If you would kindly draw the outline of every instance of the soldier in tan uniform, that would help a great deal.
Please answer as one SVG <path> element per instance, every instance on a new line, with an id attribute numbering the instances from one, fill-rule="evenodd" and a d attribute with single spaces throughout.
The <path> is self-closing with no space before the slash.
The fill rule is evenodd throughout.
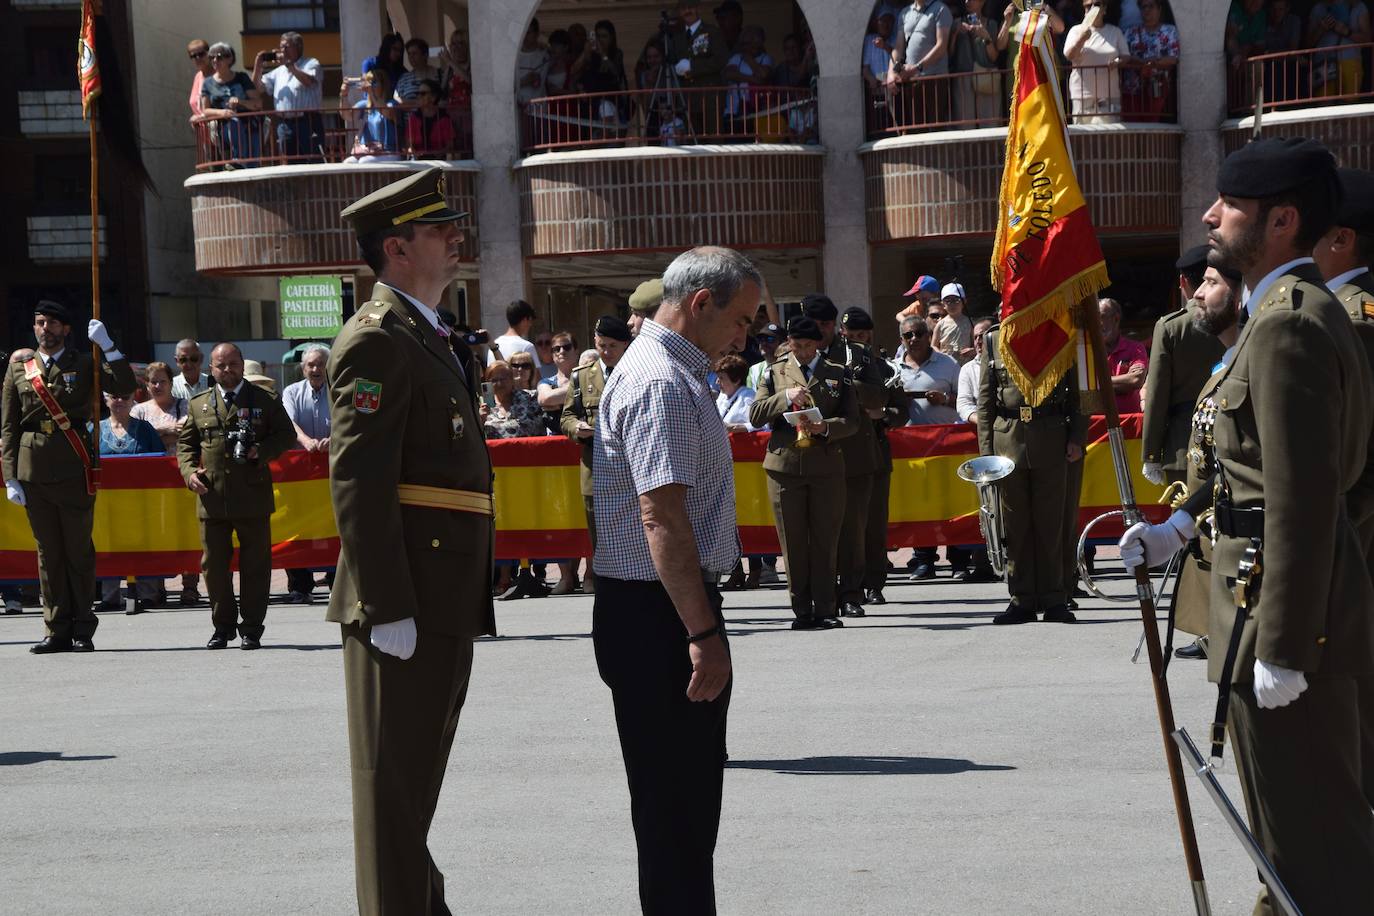
<path id="1" fill-rule="evenodd" d="M 269 462 L 295 444 L 294 426 L 277 396 L 246 380 L 242 352 L 233 343 L 221 343 L 211 351 L 212 386 L 191 398 L 176 448 L 179 468 L 188 488 L 198 495 L 198 517 L 203 551 L 201 568 L 206 582 L 214 631 L 206 648 L 222 649 L 238 634 L 242 650 L 259 649 L 269 597 L 271 570 L 271 515 L 276 507 Z M 231 571 L 234 535 L 239 541 L 240 596 L 236 606 Z M 251 442 L 241 437 L 251 432 Z"/>
<path id="2" fill-rule="evenodd" d="M 607 379 L 633 339 L 628 325 L 616 316 L 606 315 L 597 320 L 594 330 L 594 346 L 599 357 L 579 365 L 571 374 L 560 422 L 562 433 L 581 446 L 580 483 L 592 552 L 588 559 L 583 585 L 583 593 L 593 593 L 595 588 L 593 561 L 597 542 L 593 500 L 592 451 L 596 421 L 601 397 Z"/>
<path id="3" fill-rule="evenodd" d="M 427 840 L 471 672 L 474 637 L 495 634 L 491 588 L 494 533 L 491 466 L 477 409 L 481 368 L 466 344 L 438 319 L 437 309 L 457 274 L 461 215 L 447 207 L 442 167 L 417 172 L 354 203 L 342 213 L 356 231 L 365 261 L 379 277 L 372 300 L 362 303 L 336 338 L 328 369 L 331 403 L 331 493 L 340 536 L 340 558 L 327 618 L 341 625 L 352 779 L 358 909 L 362 916 L 448 913 L 443 877 L 428 851 Z"/>
<path id="4" fill-rule="evenodd" d="M 804 316 L 793 319 L 787 331 L 791 351 L 773 362 L 750 410 L 750 423 L 757 428 L 772 426 L 764 464 L 775 521 L 785 560 L 789 595 L 794 615 L 793 629 L 825 629 L 841 626 L 836 603 L 836 569 L 839 535 L 845 512 L 845 465 L 838 441 L 854 434 L 860 416 L 857 399 L 843 366 L 824 359 L 819 351 L 822 335 L 815 321 Z M 783 413 L 814 407 L 822 414 L 819 422 L 800 418 L 798 426 L 789 425 Z"/>
<path id="5" fill-rule="evenodd" d="M 1067 604 L 1065 520 L 1069 462 L 1081 462 L 1088 424 L 1078 408 L 1077 372 L 1071 367 L 1040 406 L 1030 408 L 1009 374 L 1001 357 L 999 326 L 994 326 L 985 333 L 978 411 L 978 436 L 981 455 L 999 455 L 1015 462 L 1015 470 L 1000 482 L 1006 537 L 1007 563 L 1006 579 L 1012 599 L 1007 609 L 992 619 L 995 624 L 1016 624 L 1036 621 L 1039 611 L 1045 621 L 1072 623 L 1075 619 Z"/>
<path id="6" fill-rule="evenodd" d="M 1218 720 L 1231 724 L 1235 757 L 1253 832 L 1301 911 L 1308 916 L 1367 912 L 1374 897 L 1374 814 L 1362 787 L 1360 678 L 1374 674 L 1374 588 L 1344 497 L 1365 470 L 1374 413 L 1374 377 L 1346 316 L 1308 254 L 1332 226 L 1341 197 L 1333 156 L 1320 143 L 1298 138 L 1264 138 L 1228 156 L 1218 175 L 1219 198 L 1205 215 L 1214 261 L 1238 267 L 1250 293 L 1241 311 L 1241 335 L 1209 392 L 1217 475 L 1162 525 L 1135 525 L 1122 537 L 1122 558 L 1130 565 L 1157 563 L 1195 532 L 1194 521 L 1214 498 L 1216 541 L 1212 559 L 1209 678 L 1219 684 Z M 1256 913 L 1271 913 L 1267 895 L 1261 896 Z"/>
<path id="7" fill-rule="evenodd" d="M 87 427 L 93 419 L 92 407 L 95 364 L 89 351 L 68 344 L 72 316 L 62 304 L 43 300 L 33 310 L 37 350 L 17 350 L 7 362 L 0 403 L 0 420 L 3 424 L 3 470 L 8 500 L 25 509 L 36 542 L 41 596 L 44 609 L 45 637 L 29 649 L 35 654 L 94 651 L 93 635 L 99 623 L 94 613 L 96 556 L 92 538 L 95 500 L 94 471 L 99 453 Z M 102 378 L 104 391 L 127 397 L 137 386 L 127 360 L 115 347 L 103 323 L 91 319 L 87 336 L 103 350 Z"/>

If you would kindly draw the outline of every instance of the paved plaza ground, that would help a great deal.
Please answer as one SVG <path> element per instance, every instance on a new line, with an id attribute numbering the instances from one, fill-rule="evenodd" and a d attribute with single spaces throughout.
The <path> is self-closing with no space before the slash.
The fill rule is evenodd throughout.
<path id="1" fill-rule="evenodd" d="M 736 669 L 717 874 L 722 914 L 1183 914 L 1192 912 L 1146 667 L 1129 664 L 1140 626 L 1134 605 L 1084 601 L 1079 625 L 990 626 L 1006 599 L 1002 585 L 956 585 L 943 569 L 935 582 L 890 584 L 887 605 L 835 632 L 791 632 L 785 591 L 778 587 L 728 594 L 726 605 Z M 0 621 L 0 914 L 345 914 L 354 910 L 348 767 L 338 631 L 317 606 L 272 606 L 262 652 L 207 652 L 208 610 L 102 615 L 95 655 L 30 656 L 42 624 L 33 612 Z M 592 598 L 579 596 L 498 604 L 499 638 L 479 641 L 469 697 L 430 841 L 456 914 L 629 914 L 637 912 L 634 848 L 609 696 L 597 677 L 590 638 Z M 1188 777 L 1215 914 L 1249 913 L 1255 872 L 1194 778 Z M 1176 662 L 1171 671 L 1178 721 L 1201 739 L 1215 698 L 1199 662 Z"/>

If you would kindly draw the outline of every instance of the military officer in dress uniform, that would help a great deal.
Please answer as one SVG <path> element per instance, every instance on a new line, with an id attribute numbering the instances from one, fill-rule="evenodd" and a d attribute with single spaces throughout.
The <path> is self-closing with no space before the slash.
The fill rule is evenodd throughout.
<path id="1" fill-rule="evenodd" d="M 1326 287 L 1310 253 L 1334 222 L 1341 195 L 1333 156 L 1321 143 L 1301 138 L 1264 138 L 1229 155 L 1218 172 L 1218 199 L 1203 217 L 1210 229 L 1211 261 L 1239 268 L 1250 294 L 1242 308 L 1240 336 L 1210 390 L 1215 477 L 1162 525 L 1136 524 L 1121 539 L 1124 562 L 1155 564 L 1195 532 L 1194 521 L 1209 504 L 1215 509 L 1209 630 L 1214 648 L 1209 657 L 1209 678 L 1219 685 L 1217 721 L 1231 724 L 1236 764 L 1255 836 L 1302 912 L 1308 916 L 1366 912 L 1374 898 L 1374 813 L 1362 788 L 1359 679 L 1374 672 L 1374 587 L 1343 498 L 1365 469 L 1373 418 L 1374 378 L 1342 306 Z M 1255 912 L 1272 912 L 1264 894 Z"/>
<path id="2" fill-rule="evenodd" d="M 221 343 L 211 351 L 211 373 L 215 383 L 190 399 L 177 446 L 178 466 L 188 488 L 198 495 L 198 517 L 203 551 L 201 568 L 206 582 L 214 630 L 206 648 L 223 650 L 238 632 L 241 650 L 259 649 L 269 597 L 271 570 L 271 516 L 276 506 L 269 462 L 290 448 L 295 442 L 294 426 L 277 396 L 245 379 L 243 354 L 234 343 Z M 239 541 L 240 596 L 236 606 L 231 571 L 234 535 Z"/>
<path id="3" fill-rule="evenodd" d="M 331 405 L 330 486 L 340 537 L 340 556 L 327 619 L 341 624 L 352 774 L 357 895 L 361 915 L 447 913 L 443 876 L 428 852 L 427 839 L 471 673 L 474 637 L 495 634 L 491 586 L 494 538 L 493 475 L 478 414 L 481 366 L 466 344 L 439 320 L 437 311 L 458 271 L 463 216 L 447 206 L 443 168 L 433 166 L 386 186 L 349 206 L 342 214 L 356 232 L 364 259 L 379 278 L 370 301 L 361 304 L 336 338 L 328 369 Z"/>
<path id="4" fill-rule="evenodd" d="M 598 357 L 576 367 L 570 376 L 567 394 L 560 419 L 560 427 L 564 435 L 581 446 L 580 484 L 593 556 L 597 543 L 593 497 L 592 460 L 594 434 L 601 396 L 608 378 L 633 338 L 627 323 L 614 315 L 603 315 L 595 323 L 593 341 Z M 583 593 L 594 593 L 593 558 L 589 556 L 583 584 Z"/>
<path id="5" fill-rule="evenodd" d="M 706 22 L 700 17 L 700 0 L 678 0 L 676 7 L 682 25 L 681 29 L 672 33 L 669 41 L 667 65 L 672 67 L 675 75 L 684 89 L 697 89 L 723 85 L 722 75 L 729 58 L 727 45 L 717 26 Z M 699 133 L 711 133 L 722 129 L 716 126 L 721 120 L 721 96 L 715 93 L 693 92 L 687 100 L 692 128 Z"/>
<path id="6" fill-rule="evenodd" d="M 1065 541 L 1064 533 L 1069 463 L 1082 461 L 1088 421 L 1080 412 L 1076 369 L 1070 368 L 1039 407 L 1030 407 L 1012 379 L 1001 356 L 999 325 L 985 332 L 978 406 L 978 436 L 981 455 L 999 455 L 1015 461 L 1015 470 L 999 482 L 1006 535 L 1007 565 L 1006 577 L 1012 600 L 1007 609 L 993 618 L 994 624 L 1016 624 L 1036 621 L 1039 611 L 1045 621 L 1071 623 L 1076 619 L 1067 606 Z"/>
<path id="7" fill-rule="evenodd" d="M 773 361 L 749 413 L 754 428 L 771 427 L 764 464 L 775 521 L 786 564 L 789 596 L 794 614 L 793 629 L 825 629 L 841 626 L 836 603 L 836 569 L 839 535 L 845 512 L 844 457 L 838 442 L 855 433 L 860 416 L 857 399 L 844 367 L 824 359 L 820 352 L 822 333 L 814 320 L 801 315 L 788 324 L 789 353 Z M 794 427 L 783 414 L 813 407 L 821 413 L 819 421 L 799 416 Z"/>
<path id="8" fill-rule="evenodd" d="M 1314 248 L 1313 256 L 1328 286 L 1346 311 L 1370 361 L 1374 367 L 1374 274 L 1368 269 L 1374 256 L 1374 172 L 1343 168 L 1337 171 L 1343 188 L 1343 200 L 1333 227 Z M 1347 506 L 1372 575 L 1374 571 L 1374 443 L 1371 443 L 1366 469 L 1359 482 L 1347 493 Z M 1363 745 L 1361 757 L 1366 795 L 1374 806 L 1374 679 L 1374 675 L 1360 678 Z"/>
<path id="9" fill-rule="evenodd" d="M 887 399 L 886 381 L 894 370 L 873 353 L 869 346 L 874 327 L 871 315 L 861 308 L 851 307 L 842 315 L 839 333 L 825 351 L 825 358 L 846 367 L 859 406 L 860 416 L 855 425 L 855 434 L 839 441 L 844 456 L 846 500 L 838 551 L 838 601 L 842 616 L 863 617 L 866 597 L 864 589 L 868 557 L 866 543 L 870 505 L 879 458 L 877 436 L 872 420 L 875 413 L 880 416 Z"/>
<path id="10" fill-rule="evenodd" d="M 37 350 L 18 350 L 8 359 L 0 403 L 0 420 L 3 424 L 3 470 L 8 500 L 25 509 L 35 539 L 46 636 L 29 650 L 35 654 L 94 651 L 93 635 L 99 623 L 91 607 L 95 598 L 95 551 L 92 539 L 95 499 L 95 465 L 99 455 L 87 425 L 100 418 L 91 414 L 95 364 L 90 352 L 67 344 L 73 317 L 64 305 L 44 299 L 33 310 Z M 87 336 L 103 350 L 102 387 L 109 393 L 128 397 L 137 386 L 127 359 L 116 349 L 102 321 L 90 320 Z"/>

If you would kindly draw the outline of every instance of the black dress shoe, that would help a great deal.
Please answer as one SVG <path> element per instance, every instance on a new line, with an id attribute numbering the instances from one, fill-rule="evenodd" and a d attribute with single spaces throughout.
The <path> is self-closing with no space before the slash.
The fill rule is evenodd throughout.
<path id="1" fill-rule="evenodd" d="M 227 648 L 228 642 L 230 637 L 216 633 L 207 641 L 206 648 L 213 650 Z"/>
<path id="2" fill-rule="evenodd" d="M 976 565 L 958 573 L 955 578 L 964 583 L 987 583 L 1001 581 L 990 566 L 982 566 Z"/>
<path id="3" fill-rule="evenodd" d="M 847 602 L 841 605 L 840 612 L 843 617 L 865 617 L 865 612 L 862 606 L 851 602 Z"/>
<path id="4" fill-rule="evenodd" d="M 71 652 L 91 652 L 95 651 L 95 646 L 91 637 L 73 637 L 71 641 Z"/>
<path id="5" fill-rule="evenodd" d="M 910 580 L 915 581 L 935 579 L 936 574 L 933 565 L 928 563 L 919 563 L 914 568 Z"/>
<path id="6" fill-rule="evenodd" d="M 820 622 L 816 618 L 810 617 L 798 617 L 791 622 L 791 630 L 812 630 L 822 628 Z"/>
<path id="7" fill-rule="evenodd" d="M 52 636 L 46 636 L 38 643 L 30 647 L 29 651 L 34 654 L 48 654 L 72 651 L 72 640 L 68 638 L 60 638 Z"/>
<path id="8" fill-rule="evenodd" d="M 1070 595 L 1071 598 L 1085 598 L 1090 597 L 1090 594 L 1080 586 L 1075 586 Z"/>
<path id="9" fill-rule="evenodd" d="M 308 605 L 313 603 L 313 599 L 311 595 L 297 591 L 290 591 L 286 597 L 287 603 L 294 604 L 304 604 Z"/>
<path id="10" fill-rule="evenodd" d="M 1073 597 L 1069 597 L 1066 602 L 1066 607 L 1071 611 L 1075 611 L 1079 609 L 1079 607 L 1076 601 Z"/>
<path id="11" fill-rule="evenodd" d="M 255 636 L 243 635 L 240 640 L 240 648 L 243 650 L 255 650 L 261 648 L 260 638 Z"/>
<path id="12" fill-rule="evenodd" d="M 1186 646 L 1182 646 L 1175 650 L 1174 655 L 1177 658 L 1191 660 L 1205 660 L 1208 658 L 1207 649 L 1207 637 L 1200 637 L 1192 643 Z"/>
<path id="13" fill-rule="evenodd" d="M 1076 617 L 1066 605 L 1058 605 L 1047 610 L 1043 613 L 1042 618 L 1044 622 L 1067 623 L 1076 623 Z"/>
<path id="14" fill-rule="evenodd" d="M 818 629 L 824 629 L 843 628 L 844 624 L 837 616 L 827 616 L 816 618 Z"/>
<path id="15" fill-rule="evenodd" d="M 1007 609 L 993 618 L 992 623 L 999 625 L 1011 625 L 1035 622 L 1037 618 L 1035 611 L 1011 604 Z"/>
<path id="16" fill-rule="evenodd" d="M 865 600 L 867 604 L 882 605 L 887 603 L 881 589 L 869 589 L 866 593 Z"/>

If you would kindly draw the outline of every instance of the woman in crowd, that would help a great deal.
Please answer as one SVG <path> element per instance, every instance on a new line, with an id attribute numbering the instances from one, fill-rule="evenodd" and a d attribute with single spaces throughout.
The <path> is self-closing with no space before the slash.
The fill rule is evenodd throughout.
<path id="1" fill-rule="evenodd" d="M 395 83 L 395 99 L 403 104 L 415 101 L 422 83 L 427 80 L 439 81 L 439 73 L 429 62 L 429 45 L 424 39 L 412 38 L 404 44 L 405 56 L 410 66 L 409 70 L 398 77 Z"/>
<path id="2" fill-rule="evenodd" d="M 399 160 L 399 151 L 396 102 L 391 98 L 391 82 L 385 70 L 378 67 L 368 72 L 362 79 L 365 96 L 352 106 L 359 127 L 356 139 L 346 163 L 360 163 Z M 341 115 L 348 111 L 348 85 L 346 83 L 339 102 Z"/>
<path id="3" fill-rule="evenodd" d="M 550 349 L 554 370 L 552 375 L 539 381 L 537 389 L 537 401 L 544 414 L 546 427 L 550 435 L 561 436 L 560 417 L 567 396 L 571 375 L 578 364 L 576 340 L 570 332 L 562 331 L 550 336 Z M 558 565 L 560 577 L 551 594 L 563 595 L 575 592 L 580 586 L 577 561 L 560 561 Z M 539 343 L 536 339 L 536 349 Z"/>
<path id="4" fill-rule="evenodd" d="M 570 36 L 566 30 L 556 30 L 550 34 L 548 41 L 548 62 L 545 68 L 544 79 L 545 94 L 549 96 L 565 94 L 572 90 L 572 59 L 570 55 Z"/>
<path id="5" fill-rule="evenodd" d="M 728 432 L 752 432 L 753 428 L 748 421 L 749 407 L 755 399 L 757 393 L 745 384 L 749 366 L 740 356 L 732 354 L 721 358 L 714 368 L 719 389 L 717 400 L 717 409 Z"/>
<path id="6" fill-rule="evenodd" d="M 394 87 L 405 73 L 405 43 L 400 33 L 392 33 L 383 37 L 377 54 L 371 67 L 364 61 L 363 72 L 379 67 L 385 71 L 390 80 L 390 85 Z"/>
<path id="7" fill-rule="evenodd" d="M 1106 0 L 1085 0 L 1083 21 L 1069 29 L 1065 42 L 1064 55 L 1073 67 L 1069 80 L 1069 92 L 1074 123 L 1118 123 L 1121 119 L 1121 100 L 1119 64 L 1130 61 L 1130 50 L 1123 32 L 1116 26 L 1106 21 Z"/>
<path id="8" fill-rule="evenodd" d="M 448 115 L 453 123 L 455 141 L 454 148 L 460 150 L 470 150 L 472 140 L 472 91 L 470 50 L 466 32 L 456 28 L 450 36 L 448 44 L 440 53 L 441 70 L 439 84 Z"/>
<path id="9" fill-rule="evenodd" d="M 977 127 L 994 126 L 1001 120 L 1004 95 L 1002 75 L 997 66 L 996 38 L 1001 23 L 987 14 L 985 0 L 965 0 L 964 13 L 952 31 L 951 72 L 972 73 L 972 77 L 958 77 L 955 92 L 956 117 Z"/>
<path id="10" fill-rule="evenodd" d="M 801 36 L 789 34 L 784 37 L 782 42 L 783 60 L 772 69 L 773 85 L 780 87 L 801 88 L 811 89 L 818 72 L 815 67 L 814 47 Z M 813 143 L 818 140 L 815 106 L 811 105 L 791 108 L 788 113 L 788 127 L 792 142 Z"/>
<path id="11" fill-rule="evenodd" d="M 161 438 L 164 453 L 171 455 L 175 454 L 178 437 L 187 416 L 188 404 L 186 399 L 172 395 L 173 376 L 170 367 L 164 362 L 156 361 L 148 364 L 146 371 L 147 387 L 150 396 L 148 400 L 133 405 L 130 413 L 132 417 L 150 424 Z"/>
<path id="12" fill-rule="evenodd" d="M 515 389 L 529 393 L 533 395 L 536 391 L 538 380 L 537 366 L 534 358 L 529 352 L 517 352 L 510 357 L 508 361 L 513 373 L 513 385 Z"/>
<path id="13" fill-rule="evenodd" d="M 544 79 L 549 59 L 548 52 L 540 42 L 540 25 L 537 18 L 532 19 L 517 53 L 516 65 L 517 69 L 516 96 L 517 103 L 523 108 L 531 100 L 544 95 Z"/>
<path id="14" fill-rule="evenodd" d="M 261 132 L 259 119 L 255 116 L 239 118 L 240 114 L 260 111 L 262 107 L 261 93 L 257 90 L 248 74 L 234 70 L 236 55 L 232 47 L 225 42 L 217 42 L 209 47 L 209 59 L 213 68 L 211 75 L 202 81 L 202 114 L 210 125 L 212 139 L 216 136 L 224 159 L 232 161 L 229 167 L 252 167 L 258 164 Z"/>
<path id="15" fill-rule="evenodd" d="M 1308 28 L 1308 44 L 1315 48 L 1343 48 L 1335 52 L 1313 55 L 1311 80 L 1313 94 L 1317 96 L 1353 95 L 1359 92 L 1363 81 L 1363 54 L 1359 49 L 1348 46 L 1369 43 L 1371 36 L 1370 15 L 1366 4 L 1360 0 L 1328 0 L 1313 5 L 1309 13 Z"/>
<path id="16" fill-rule="evenodd" d="M 454 148 L 454 121 L 438 108 L 440 84 L 433 80 L 424 80 L 415 98 L 419 107 L 408 114 L 406 126 L 406 148 L 417 158 L 445 158 Z"/>
<path id="17" fill-rule="evenodd" d="M 536 357 L 536 373 L 540 382 L 554 377 L 558 372 L 552 355 L 553 335 L 549 330 L 544 330 L 537 333 L 533 341 Z"/>
<path id="18" fill-rule="evenodd" d="M 134 405 L 133 396 L 121 397 L 107 392 L 104 397 L 110 415 L 100 423 L 99 447 L 102 458 L 158 454 L 164 454 L 163 440 L 150 423 L 132 416 L 130 411 Z M 138 577 L 136 588 L 136 602 L 128 613 L 137 614 L 158 601 L 161 585 L 161 577 Z M 108 610 L 119 607 L 119 587 L 122 579 L 103 579 L 101 586 L 101 607 Z M 170 375 L 167 383 L 170 389 Z"/>
<path id="19" fill-rule="evenodd" d="M 515 386 L 515 371 L 509 362 L 498 360 L 488 367 L 485 379 L 491 385 L 492 401 L 487 406 L 487 415 L 484 422 L 486 439 L 496 439 L 542 436 L 546 434 L 543 416 L 535 397 L 530 391 Z M 518 354 L 528 358 L 528 354 Z"/>
<path id="20" fill-rule="evenodd" d="M 1177 28 L 1166 20 L 1167 0 L 1140 0 L 1141 23 L 1125 30 L 1127 46 L 1134 61 L 1143 65 L 1142 69 L 1129 69 L 1122 76 L 1123 109 L 1132 121 L 1160 121 L 1174 106 L 1173 76 L 1180 55 L 1179 34 Z"/>

